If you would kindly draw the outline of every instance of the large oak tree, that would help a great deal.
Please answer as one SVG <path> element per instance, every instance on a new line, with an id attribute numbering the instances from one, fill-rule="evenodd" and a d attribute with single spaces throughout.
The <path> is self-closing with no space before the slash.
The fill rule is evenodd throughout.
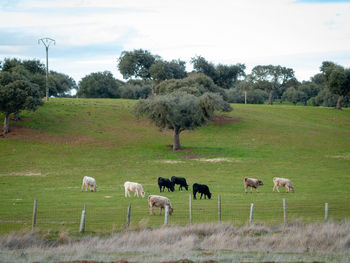
<path id="1" fill-rule="evenodd" d="M 226 111 L 231 111 L 232 109 L 228 103 L 224 101 L 220 95 L 213 93 L 206 93 L 198 97 L 186 92 L 176 91 L 166 95 L 159 95 L 143 100 L 139 100 L 134 109 L 134 113 L 138 116 L 145 116 L 158 127 L 162 129 L 168 129 L 173 130 L 173 150 L 177 150 L 181 149 L 180 138 L 180 133 L 185 130 L 192 130 L 198 127 L 205 125 L 214 115 L 215 110 Z"/>
<path id="2" fill-rule="evenodd" d="M 321 71 L 322 72 L 326 82 L 326 84 L 329 90 L 332 94 L 338 95 L 338 98 L 337 103 L 335 108 L 337 109 L 341 109 L 342 107 L 342 102 L 345 96 L 349 94 L 350 94 L 350 69 L 346 69 L 343 67 L 332 62 L 326 61 L 322 62 Z"/>
<path id="3" fill-rule="evenodd" d="M 10 114 L 18 112 L 22 110 L 36 110 L 38 106 L 43 105 L 42 96 L 39 86 L 24 79 L 20 79 L 20 75 L 13 75 L 7 72 L 0 72 L 0 112 L 4 112 L 5 116 L 3 128 L 3 134 L 7 134 L 9 132 L 10 128 L 9 122 L 10 118 Z"/>

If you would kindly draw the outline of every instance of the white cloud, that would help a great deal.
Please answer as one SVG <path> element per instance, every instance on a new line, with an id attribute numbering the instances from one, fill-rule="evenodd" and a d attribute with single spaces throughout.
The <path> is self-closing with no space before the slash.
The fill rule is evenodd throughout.
<path id="1" fill-rule="evenodd" d="M 350 4 L 346 3 L 307 4 L 297 3 L 291 0 L 270 0 L 266 1 L 252 0 L 239 1 L 223 0 L 218 1 L 210 0 L 152 0 L 148 1 L 140 0 L 83 0 L 37 1 L 21 1 L 11 10 L 0 10 L 0 30 L 22 30 L 35 37 L 49 36 L 57 40 L 57 46 L 66 48 L 84 46 L 114 44 L 125 50 L 146 49 L 168 60 L 178 58 L 188 61 L 197 54 L 215 63 L 244 63 L 251 65 L 278 63 L 295 69 L 296 75 L 302 79 L 308 79 L 311 72 L 318 72 L 318 67 L 323 60 L 339 58 L 331 55 L 350 51 Z M 72 66 L 65 73 L 73 75 L 82 69 L 68 56 L 63 58 Z M 111 53 L 110 63 L 106 61 L 106 69 L 110 68 L 112 62 L 116 70 L 116 58 L 121 54 Z M 340 63 L 350 67 L 349 62 L 340 58 Z M 96 60 L 106 55 L 101 55 L 96 50 Z M 103 67 L 102 61 L 95 61 L 99 67 Z M 18 56 L 30 56 L 30 54 L 22 54 L 18 50 Z M 84 68 L 88 71 L 87 64 Z"/>

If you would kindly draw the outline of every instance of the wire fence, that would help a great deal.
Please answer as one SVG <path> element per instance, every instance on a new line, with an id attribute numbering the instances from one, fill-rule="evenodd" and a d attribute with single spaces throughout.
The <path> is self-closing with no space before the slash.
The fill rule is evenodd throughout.
<path id="1" fill-rule="evenodd" d="M 151 227 L 158 227 L 164 225 L 164 210 L 159 216 L 159 208 L 154 208 L 155 215 L 151 215 L 147 203 L 147 199 L 130 198 L 130 205 L 107 204 L 103 205 L 92 202 L 88 203 L 64 203 L 53 207 L 52 202 L 45 200 L 37 200 L 37 208 L 34 200 L 22 200 L 19 204 L 14 203 L 6 212 L 2 212 L 0 216 L 0 233 L 5 233 L 36 228 L 44 230 L 60 231 L 64 230 L 77 232 L 81 230 L 82 212 L 85 206 L 84 232 L 111 232 L 120 230 L 128 227 L 132 229 Z M 174 212 L 169 218 L 168 224 L 175 225 L 182 225 L 202 223 L 212 223 L 223 222 L 238 225 L 255 222 L 259 222 L 267 224 L 281 224 L 299 220 L 307 223 L 310 222 L 330 220 L 346 220 L 350 218 L 350 202 L 341 202 L 329 200 L 328 202 L 315 202 L 315 200 L 296 200 L 282 199 L 269 202 L 257 201 L 255 203 L 235 201 L 219 197 L 213 200 L 193 200 L 190 194 L 187 201 L 173 204 Z"/>

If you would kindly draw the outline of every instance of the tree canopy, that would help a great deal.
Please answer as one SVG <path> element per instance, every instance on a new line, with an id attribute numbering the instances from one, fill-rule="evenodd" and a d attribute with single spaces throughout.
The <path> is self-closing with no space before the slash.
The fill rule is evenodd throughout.
<path id="1" fill-rule="evenodd" d="M 3 130 L 3 134 L 8 133 L 10 129 L 9 122 L 9 118 L 10 114 L 18 112 L 22 110 L 36 110 L 38 106 L 43 105 L 42 96 L 43 95 L 41 92 L 39 86 L 24 79 L 20 75 L 16 74 L 12 74 L 6 71 L 4 72 L 0 72 L 0 112 L 3 112 L 5 115 Z"/>
<path id="2" fill-rule="evenodd" d="M 185 61 L 177 60 L 173 60 L 169 62 L 161 60 L 157 60 L 150 68 L 149 71 L 152 79 L 158 82 L 159 82 L 170 79 L 181 79 L 186 77 L 187 75 L 185 64 L 187 63 Z"/>
<path id="3" fill-rule="evenodd" d="M 155 86 L 153 90 L 155 94 L 162 94 L 162 95 L 171 93 L 175 91 L 183 91 L 193 95 L 199 96 L 207 92 L 217 93 L 224 94 L 223 89 L 216 85 L 211 78 L 202 73 L 190 73 L 186 78 L 182 79 L 172 79 L 164 81 Z"/>
<path id="4" fill-rule="evenodd" d="M 232 109 L 229 104 L 224 101 L 220 95 L 212 93 L 206 93 L 198 97 L 186 92 L 176 91 L 172 93 L 164 95 L 159 95 L 143 100 L 139 100 L 134 108 L 134 112 L 138 117 L 145 116 L 158 127 L 162 129 L 168 129 L 173 130 L 173 150 L 177 150 L 181 149 L 180 140 L 180 133 L 185 130 L 191 130 L 206 124 L 213 116 L 215 110 L 227 111 L 231 111 Z"/>
<path id="5" fill-rule="evenodd" d="M 252 82 L 256 86 L 265 90 L 269 95 L 269 104 L 271 105 L 273 104 L 274 94 L 280 93 L 281 94 L 289 87 L 294 85 L 297 81 L 294 75 L 294 70 L 290 68 L 283 67 L 279 65 L 275 66 L 271 65 L 258 65 L 252 69 L 252 71 L 249 77 Z"/>
<path id="6" fill-rule="evenodd" d="M 336 108 L 337 109 L 341 109 L 342 107 L 342 102 L 345 96 L 349 94 L 350 94 L 350 69 L 346 69 L 343 67 L 332 62 L 326 61 L 324 61 L 320 69 L 323 74 L 326 84 L 328 88 L 331 93 L 339 96 L 337 101 Z"/>
<path id="7" fill-rule="evenodd" d="M 37 60 L 21 60 L 14 58 L 11 59 L 5 58 L 1 65 L 1 71 L 21 76 L 20 78 L 26 80 L 39 86 L 40 90 L 45 94 L 46 90 L 46 72 L 44 64 Z M 64 96 L 68 93 L 73 89 L 77 89 L 75 81 L 69 76 L 65 74 L 59 73 L 54 71 L 50 71 L 48 82 L 49 90 L 49 96 L 59 97 Z"/>
<path id="8" fill-rule="evenodd" d="M 221 64 L 215 65 L 213 63 L 209 62 L 204 58 L 200 56 L 198 56 L 191 59 L 191 62 L 195 71 L 202 73 L 208 76 L 213 80 L 215 84 L 225 89 L 231 88 L 240 76 L 245 76 L 245 65 L 239 63 L 235 65 L 225 65 Z"/>
<path id="9" fill-rule="evenodd" d="M 116 81 L 111 72 L 107 71 L 102 72 L 92 73 L 83 78 L 79 83 L 79 88 L 77 94 L 78 97 L 87 98 L 119 98 L 120 96 L 119 88 Z"/>
<path id="10" fill-rule="evenodd" d="M 120 56 L 118 60 L 118 68 L 124 79 L 128 79 L 132 77 L 146 79 L 150 79 L 151 75 L 149 71 L 152 65 L 155 63 L 157 56 L 152 55 L 149 51 L 141 49 L 137 50 L 131 51 L 123 51 Z"/>
<path id="11" fill-rule="evenodd" d="M 59 97 L 63 97 L 67 95 L 72 89 L 77 90 L 77 86 L 75 80 L 69 76 L 65 74 L 56 72 L 54 71 L 50 71 L 49 78 L 49 96 Z"/>

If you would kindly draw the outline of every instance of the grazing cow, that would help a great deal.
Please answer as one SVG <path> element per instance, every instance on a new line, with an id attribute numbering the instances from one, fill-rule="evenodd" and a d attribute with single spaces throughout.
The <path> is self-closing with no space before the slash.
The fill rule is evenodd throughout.
<path id="1" fill-rule="evenodd" d="M 174 189 L 174 185 L 169 179 L 160 177 L 158 179 L 158 183 L 160 190 L 161 193 L 163 188 L 163 193 L 165 189 L 165 186 L 168 190 L 169 191 L 171 190 L 173 193 Z"/>
<path id="2" fill-rule="evenodd" d="M 274 184 L 273 191 L 274 193 L 275 189 L 279 192 L 279 186 L 284 187 L 286 188 L 286 192 L 292 191 L 294 194 L 294 187 L 292 183 L 289 179 L 283 178 L 274 177 L 273 180 Z"/>
<path id="3" fill-rule="evenodd" d="M 264 186 L 263 181 L 253 178 L 244 178 L 244 183 L 245 193 L 247 193 L 247 190 L 248 186 L 251 187 L 251 192 L 252 194 L 252 189 L 255 188 L 257 193 L 258 191 L 258 186 Z"/>
<path id="4" fill-rule="evenodd" d="M 86 176 L 84 176 L 81 188 L 81 192 L 85 186 L 85 191 L 87 191 L 87 187 L 89 186 L 90 191 L 95 191 L 96 193 L 97 189 L 96 180 L 94 178 Z"/>
<path id="5" fill-rule="evenodd" d="M 197 192 L 201 194 L 200 199 L 202 199 L 203 193 L 204 195 L 205 200 L 207 195 L 208 199 L 211 199 L 211 194 L 209 190 L 209 187 L 206 185 L 199 184 L 195 183 L 194 185 L 193 183 L 193 195 L 195 200 L 196 198 L 196 194 Z"/>
<path id="6" fill-rule="evenodd" d="M 167 204 L 169 207 L 169 214 L 172 215 L 173 211 L 173 209 L 171 205 L 170 200 L 166 197 L 161 196 L 157 195 L 149 195 L 148 198 L 148 206 L 150 210 L 150 214 L 153 215 L 154 215 L 153 207 L 158 207 L 160 208 L 160 212 L 159 214 L 160 216 L 163 208 L 164 210 Z"/>
<path id="7" fill-rule="evenodd" d="M 134 197 L 137 196 L 138 198 L 139 194 L 144 198 L 145 194 L 145 193 L 143 189 L 141 184 L 133 182 L 128 182 L 128 181 L 124 183 L 125 193 L 125 197 L 129 196 L 130 198 L 130 192 L 136 192 L 134 193 Z"/>
<path id="8" fill-rule="evenodd" d="M 173 176 L 171 177 L 171 181 L 175 187 L 175 184 L 179 184 L 180 186 L 179 185 L 179 190 L 182 190 L 182 187 L 185 187 L 186 190 L 188 190 L 188 185 L 185 178 L 181 177 L 177 177 Z"/>

